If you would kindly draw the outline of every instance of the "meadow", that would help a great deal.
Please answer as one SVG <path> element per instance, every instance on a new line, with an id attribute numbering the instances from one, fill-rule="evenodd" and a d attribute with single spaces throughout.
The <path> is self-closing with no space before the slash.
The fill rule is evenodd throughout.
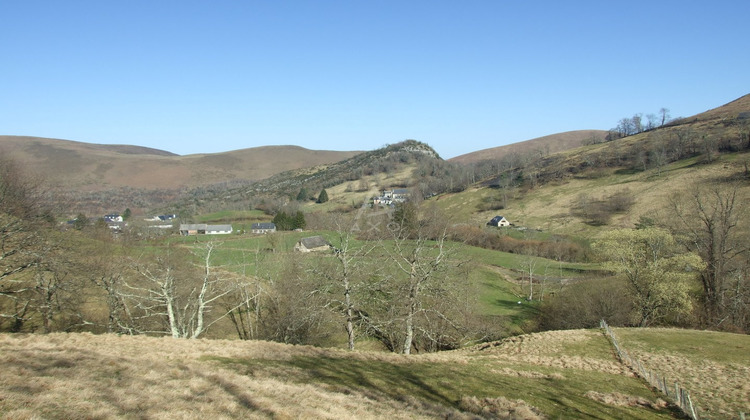
<path id="1" fill-rule="evenodd" d="M 444 418 L 461 419 L 496 418 L 532 419 L 547 418 L 649 419 L 674 418 L 674 409 L 615 359 L 606 337 L 597 329 L 547 332 L 521 336 L 456 351 L 407 356 L 380 352 L 338 350 L 255 341 L 217 340 L 187 340 L 157 337 L 53 333 L 48 335 L 0 334 L 0 361 L 4 367 L 0 374 L 0 417 L 20 419 L 149 418 L 313 418 L 408 419 Z M 659 330 L 641 330 L 642 334 L 658 340 Z"/>

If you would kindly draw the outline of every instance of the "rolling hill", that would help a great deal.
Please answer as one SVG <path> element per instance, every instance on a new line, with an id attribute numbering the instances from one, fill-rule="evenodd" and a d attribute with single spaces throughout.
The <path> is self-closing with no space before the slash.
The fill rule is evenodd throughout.
<path id="1" fill-rule="evenodd" d="M 45 179 L 59 182 L 64 190 L 81 192 L 104 191 L 117 188 L 150 189 L 177 189 L 203 186 L 236 180 L 253 181 L 264 179 L 283 171 L 336 162 L 357 155 L 357 151 L 348 152 L 311 150 L 296 146 L 265 146 L 212 154 L 200 154 L 181 156 L 165 151 L 143 147 L 123 145 L 102 145 L 47 138 L 12 136 L 0 136 L 0 152 L 20 162 L 32 172 Z"/>
<path id="2" fill-rule="evenodd" d="M 515 153 L 520 154 L 526 154 L 535 151 L 539 151 L 545 154 L 555 153 L 579 147 L 583 145 L 587 142 L 599 142 L 606 136 L 608 132 L 604 130 L 576 130 L 541 137 L 512 144 L 485 149 L 465 154 L 449 159 L 450 162 L 462 164 L 466 164 L 478 162 L 485 160 L 496 160 L 508 155 Z"/>

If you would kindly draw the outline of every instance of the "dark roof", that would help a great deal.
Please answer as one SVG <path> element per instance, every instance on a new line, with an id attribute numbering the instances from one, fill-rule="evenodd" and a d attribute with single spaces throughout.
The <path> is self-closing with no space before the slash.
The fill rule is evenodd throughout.
<path id="1" fill-rule="evenodd" d="M 305 248 L 310 249 L 327 246 L 331 245 L 321 236 L 314 236 L 312 237 L 301 238 L 300 242 Z"/>
<path id="2" fill-rule="evenodd" d="M 276 229 L 276 227 L 274 223 L 253 223 L 251 227 L 253 229 Z"/>

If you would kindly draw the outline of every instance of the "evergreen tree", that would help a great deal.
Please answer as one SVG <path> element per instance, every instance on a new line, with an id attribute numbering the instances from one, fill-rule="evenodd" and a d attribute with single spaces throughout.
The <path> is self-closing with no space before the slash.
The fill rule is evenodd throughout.
<path id="1" fill-rule="evenodd" d="M 296 200 L 299 201 L 305 201 L 307 200 L 309 195 L 307 190 L 305 189 L 307 188 L 302 187 L 296 197 Z"/>
<path id="2" fill-rule="evenodd" d="M 306 226 L 306 221 L 304 215 L 301 211 L 297 211 L 296 216 L 295 214 L 293 225 L 294 225 L 294 229 L 304 229 Z"/>
<path id="3" fill-rule="evenodd" d="M 273 222 L 276 226 L 277 230 L 293 230 L 293 219 L 288 216 L 285 212 L 281 211 L 274 216 Z"/>
<path id="4" fill-rule="evenodd" d="M 325 189 L 322 189 L 317 200 L 317 203 L 324 203 L 328 201 L 329 200 L 328 195 Z"/>
<path id="5" fill-rule="evenodd" d="M 85 228 L 89 224 L 89 220 L 87 216 L 86 217 L 83 213 L 79 213 L 76 217 L 73 222 L 73 227 L 78 230 L 81 230 Z"/>
<path id="6" fill-rule="evenodd" d="M 128 220 L 131 216 L 132 211 L 128 208 L 126 208 L 122 215 L 123 219 L 124 220 Z"/>

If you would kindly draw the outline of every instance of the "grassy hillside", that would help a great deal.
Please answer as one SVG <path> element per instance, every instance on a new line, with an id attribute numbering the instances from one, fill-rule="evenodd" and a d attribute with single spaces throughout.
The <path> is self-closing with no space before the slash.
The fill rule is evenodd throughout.
<path id="1" fill-rule="evenodd" d="M 498 160 L 510 154 L 526 154 L 534 152 L 545 154 L 556 153 L 571 149 L 577 148 L 588 142 L 599 142 L 607 135 L 607 131 L 603 130 L 575 130 L 546 136 L 502 146 L 476 151 L 451 158 L 449 161 L 454 163 L 467 164 L 487 160 Z"/>
<path id="2" fill-rule="evenodd" d="M 689 390 L 693 402 L 702 408 L 701 416 L 707 418 L 737 418 L 740 412 L 750 413 L 750 384 L 747 380 L 750 375 L 750 336 L 746 335 L 720 333 L 707 331 L 699 333 L 690 330 L 670 329 L 649 330 L 633 329 L 615 329 L 621 344 L 648 369 L 656 371 Z"/>
<path id="3" fill-rule="evenodd" d="M 382 353 L 344 351 L 252 341 L 200 340 L 80 334 L 0 335 L 0 359 L 5 367 L 0 374 L 0 416 L 7 418 L 343 418 L 501 418 L 654 419 L 675 417 L 671 407 L 614 358 L 607 339 L 598 329 L 530 334 L 465 350 L 409 357 Z M 618 330 L 628 344 L 640 340 L 677 357 L 688 359 L 704 358 L 719 365 L 727 362 L 718 353 L 701 353 L 704 348 L 668 347 L 661 330 L 642 329 L 633 337 L 628 330 Z M 711 334 L 711 342 L 737 348 L 735 365 L 747 367 L 750 342 L 747 336 L 686 331 L 694 341 Z M 723 403 L 730 411 L 748 402 L 738 393 L 718 394 L 700 406 L 714 418 L 725 418 L 711 407 Z M 711 391 L 715 377 L 705 376 L 692 392 Z M 706 375 L 723 373 L 717 370 Z"/>
<path id="4" fill-rule="evenodd" d="M 181 156 L 165 151 L 135 146 L 117 145 L 102 145 L 46 138 L 11 136 L 0 136 L 0 151 L 14 158 L 42 177 L 60 183 L 66 190 L 82 192 L 89 191 L 101 191 L 114 188 L 126 187 L 136 189 L 175 189 L 213 184 L 238 180 L 249 181 L 264 179 L 283 171 L 330 163 L 351 157 L 359 153 L 355 151 L 347 152 L 311 150 L 295 146 L 265 146 L 213 154 L 200 154 Z"/>
<path id="5" fill-rule="evenodd" d="M 750 154 L 745 152 L 723 155 L 710 164 L 698 164 L 696 158 L 674 162 L 662 168 L 643 171 L 622 171 L 616 168 L 598 171 L 595 177 L 577 176 L 537 186 L 528 190 L 517 189 L 512 192 L 506 208 L 501 210 L 483 211 L 479 210 L 484 199 L 501 196 L 502 192 L 493 188 L 476 187 L 460 193 L 438 196 L 436 202 L 457 219 L 480 225 L 491 219 L 495 214 L 501 214 L 514 224 L 547 232 L 589 237 L 604 228 L 621 227 L 633 227 L 641 216 L 652 217 L 667 216 L 669 199 L 673 194 L 688 191 L 691 186 L 710 185 L 718 181 L 732 179 L 743 173 L 745 162 L 750 160 Z M 632 199 L 632 206 L 622 211 L 612 212 L 605 226 L 592 222 L 578 209 L 585 198 L 588 202 L 605 201 L 619 194 L 623 194 Z M 740 190 L 742 201 L 750 199 L 750 187 L 745 183 Z"/>

